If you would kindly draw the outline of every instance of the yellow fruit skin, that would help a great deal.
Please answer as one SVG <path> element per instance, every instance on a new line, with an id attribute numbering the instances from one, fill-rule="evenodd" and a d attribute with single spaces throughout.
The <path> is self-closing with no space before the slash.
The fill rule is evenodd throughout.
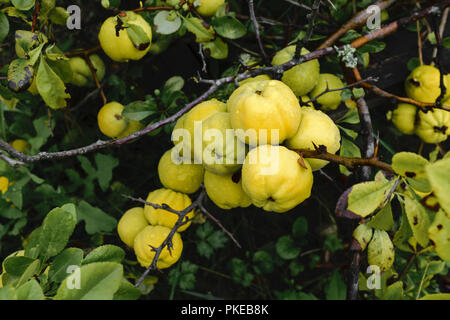
<path id="1" fill-rule="evenodd" d="M 196 9 L 199 14 L 203 16 L 213 16 L 221 5 L 225 3 L 225 0 L 199 0 L 200 4 Z M 193 3 L 197 0 L 190 0 L 191 3 Z"/>
<path id="2" fill-rule="evenodd" d="M 322 145 L 327 147 L 327 152 L 335 154 L 340 148 L 340 142 L 341 138 L 339 129 L 330 117 L 321 111 L 306 107 L 302 107 L 302 117 L 299 128 L 295 136 L 287 140 L 286 141 L 286 146 L 290 149 L 296 150 L 300 149 L 315 150 L 314 144 L 318 147 Z M 313 171 L 319 170 L 329 163 L 327 161 L 316 159 L 307 159 Z"/>
<path id="3" fill-rule="evenodd" d="M 415 132 L 424 142 L 432 144 L 439 143 L 445 141 L 450 133 L 450 111 L 439 109 L 434 109 L 425 113 L 419 110 L 418 115 L 418 121 Z"/>
<path id="4" fill-rule="evenodd" d="M 29 149 L 31 148 L 30 144 L 26 141 L 22 139 L 17 139 L 13 141 L 10 144 L 13 148 L 20 152 L 24 153 Z"/>
<path id="5" fill-rule="evenodd" d="M 230 97 L 227 103 L 227 108 L 231 115 L 231 123 L 239 139 L 249 145 L 254 146 L 261 144 L 277 144 L 281 143 L 286 139 L 292 137 L 296 132 L 300 123 L 301 113 L 299 102 L 297 98 L 290 88 L 282 82 L 277 80 L 269 80 L 267 81 L 257 81 L 248 83 L 235 90 Z M 277 129 L 278 135 L 271 132 Z"/>
<path id="6" fill-rule="evenodd" d="M 177 153 L 172 154 L 173 149 L 172 149 L 165 152 L 161 158 L 158 165 L 158 172 L 159 178 L 164 187 L 184 193 L 194 193 L 200 188 L 202 181 L 203 183 L 204 170 L 202 165 L 190 163 L 184 163 Z M 172 156 L 177 162 L 180 161 L 180 165 L 172 160 Z"/>
<path id="7" fill-rule="evenodd" d="M 107 18 L 101 27 L 98 37 L 102 48 L 107 55 L 113 60 L 119 62 L 126 62 L 129 60 L 140 60 L 145 56 L 150 49 L 150 44 L 144 50 L 140 50 L 135 47 L 128 35 L 126 29 L 121 29 L 119 32 L 119 36 L 116 35 L 116 29 L 118 16 Z M 140 15 L 127 11 L 126 13 L 129 18 L 128 23 L 133 24 L 141 27 L 149 38 L 151 43 L 152 35 L 152 31 L 150 25 Z"/>
<path id="8" fill-rule="evenodd" d="M 0 179 L 0 190 L 2 194 L 5 194 L 7 191 L 9 187 L 10 183 L 9 184 L 9 179 L 7 177 L 1 176 Z"/>
<path id="9" fill-rule="evenodd" d="M 392 122 L 397 129 L 404 134 L 409 135 L 414 134 L 415 128 L 415 120 L 417 112 L 417 107 L 413 105 L 404 103 L 399 103 L 396 109 L 392 113 Z"/>
<path id="10" fill-rule="evenodd" d="M 283 146 L 274 146 L 268 145 L 255 148 L 249 152 L 244 163 L 242 171 L 242 186 L 244 191 L 250 198 L 255 206 L 260 207 L 267 211 L 271 211 L 281 213 L 288 211 L 310 197 L 313 180 L 313 176 L 311 168 L 309 164 L 306 160 L 304 162 L 307 168 L 303 168 L 298 162 L 299 156 L 296 152 L 290 150 Z"/>
<path id="11" fill-rule="evenodd" d="M 428 65 L 423 65 L 414 69 L 410 74 L 405 81 L 405 89 L 407 96 L 415 100 L 426 103 L 434 103 L 439 96 L 441 92 L 440 85 L 440 73 L 438 69 L 432 66 Z M 450 83 L 448 74 L 447 76 L 444 76 L 444 83 L 446 88 L 449 88 Z M 448 89 L 445 97 L 449 97 L 450 93 Z M 450 106 L 450 103 L 444 104 Z"/>
<path id="12" fill-rule="evenodd" d="M 138 261 L 142 267 L 148 268 L 155 256 L 155 252 L 151 248 L 158 248 L 164 241 L 172 230 L 163 226 L 147 226 L 137 235 L 134 241 L 134 250 Z M 157 268 L 160 269 L 168 268 L 179 260 L 183 249 L 183 243 L 180 235 L 177 231 L 173 237 L 172 242 L 173 248 L 169 251 L 166 245 L 163 250 L 157 261 Z"/>
<path id="13" fill-rule="evenodd" d="M 202 124 L 202 140 L 197 143 L 202 143 L 202 147 L 194 149 L 195 159 L 202 163 L 206 170 L 214 173 L 227 175 L 235 172 L 240 169 L 245 158 L 246 145 L 238 139 L 233 130 L 231 124 L 231 118 L 229 112 L 217 112 L 205 119 Z"/>
<path id="14" fill-rule="evenodd" d="M 271 80 L 271 77 L 265 74 L 264 75 L 260 75 L 243 80 L 238 83 L 239 85 L 240 86 L 241 86 L 247 83 L 256 81 Z"/>
<path id="15" fill-rule="evenodd" d="M 72 75 L 73 77 L 71 83 L 75 85 L 80 87 L 88 85 L 93 83 L 93 78 L 92 73 L 87 62 L 83 58 L 79 57 L 72 57 L 68 61 L 72 70 Z M 93 66 L 96 71 L 96 75 L 99 81 L 102 81 L 105 74 L 105 66 L 103 62 L 99 56 L 94 54 L 95 55 L 88 56 Z"/>
<path id="16" fill-rule="evenodd" d="M 284 72 L 281 80 L 292 89 L 296 96 L 301 96 L 308 94 L 316 85 L 319 77 L 320 69 L 319 61 L 315 59 L 296 66 Z M 272 65 L 280 65 L 289 61 L 292 60 L 295 54 L 296 47 L 294 44 L 283 49 L 276 53 L 272 60 Z M 310 53 L 306 48 L 302 48 L 301 53 L 303 55 Z"/>
<path id="17" fill-rule="evenodd" d="M 191 141 L 184 141 L 184 138 L 180 138 L 178 141 L 174 140 L 174 144 L 176 145 L 183 142 L 187 149 L 191 151 L 193 155 L 195 132 L 194 133 L 195 126 L 195 122 L 201 122 L 211 115 L 218 112 L 225 112 L 227 107 L 226 104 L 216 99 L 210 99 L 212 100 L 205 101 L 197 105 L 183 116 L 179 118 L 173 131 L 175 133 L 177 129 L 186 129 L 190 136 Z M 201 140 L 201 131 L 199 137 Z M 174 139 L 174 134 L 171 138 Z"/>
<path id="18" fill-rule="evenodd" d="M 311 98 L 314 98 L 320 94 L 326 91 L 327 87 L 330 89 L 338 89 L 344 87 L 343 82 L 336 76 L 332 74 L 324 73 L 319 75 L 319 78 L 317 84 L 310 94 Z M 337 91 L 329 92 L 317 98 L 317 102 L 321 105 L 323 110 L 333 110 L 337 109 L 340 104 L 342 100 L 341 95 L 341 90 Z"/>
<path id="19" fill-rule="evenodd" d="M 127 137 L 135 132 L 139 131 L 143 129 L 144 129 L 144 125 L 141 122 L 137 121 L 130 120 L 128 123 L 128 125 L 124 131 L 116 137 L 118 138 L 116 139 L 121 139 Z"/>
<path id="20" fill-rule="evenodd" d="M 181 211 L 189 207 L 192 203 L 189 197 L 185 194 L 168 189 L 163 188 L 150 192 L 146 200 L 148 202 L 154 204 L 161 205 L 165 204 L 174 210 Z M 178 219 L 178 215 L 162 209 L 154 209 L 153 207 L 145 205 L 144 209 L 144 213 L 147 220 L 150 224 L 155 226 L 158 225 L 173 228 Z M 191 221 L 177 229 L 179 233 L 187 229 L 190 225 Z M 194 215 L 194 211 L 192 209 L 185 217 L 189 219 L 192 219 Z"/>
<path id="21" fill-rule="evenodd" d="M 243 191 L 242 186 L 242 182 L 241 178 L 237 183 L 233 180 L 233 175 L 221 175 L 206 171 L 204 178 L 204 183 L 207 194 L 210 199 L 219 207 L 223 209 L 228 210 L 239 207 L 247 207 L 251 205 L 251 201 L 247 194 Z"/>
<path id="22" fill-rule="evenodd" d="M 128 123 L 126 119 L 122 117 L 122 113 L 124 106 L 117 102 L 110 102 L 103 106 L 100 110 L 97 116 L 98 124 L 100 131 L 107 136 L 111 138 L 117 138 L 120 134 L 126 130 Z"/>
<path id="23" fill-rule="evenodd" d="M 117 228 L 120 239 L 126 244 L 130 247 L 133 247 L 135 238 L 138 233 L 142 231 L 145 227 L 149 225 L 147 220 L 144 214 L 144 209 L 140 207 L 136 207 L 126 211 L 119 221 Z"/>

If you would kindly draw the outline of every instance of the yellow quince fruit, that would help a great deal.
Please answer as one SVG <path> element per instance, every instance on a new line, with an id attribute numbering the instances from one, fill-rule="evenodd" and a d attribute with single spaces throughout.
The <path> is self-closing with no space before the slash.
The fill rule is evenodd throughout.
<path id="1" fill-rule="evenodd" d="M 177 191 L 188 194 L 196 192 L 200 187 L 203 181 L 204 171 L 203 166 L 199 164 L 188 163 L 177 153 L 174 147 L 173 149 L 166 151 L 161 158 L 158 164 L 158 172 L 159 178 L 164 187 Z"/>
<path id="2" fill-rule="evenodd" d="M 8 178 L 4 176 L 1 176 L 0 179 L 0 190 L 2 194 L 2 195 L 6 193 L 8 189 L 11 184 Z"/>
<path id="3" fill-rule="evenodd" d="M 117 102 L 111 102 L 104 105 L 100 110 L 97 116 L 97 120 L 100 131 L 107 136 L 111 138 L 116 138 L 120 135 L 127 129 L 128 125 L 128 120 L 121 115 L 124 109 L 123 105 Z"/>
<path id="4" fill-rule="evenodd" d="M 413 105 L 405 103 L 399 103 L 396 109 L 388 113 L 388 116 L 396 128 L 402 133 L 408 135 L 412 135 L 415 131 L 415 122 L 417 111 L 417 107 Z"/>
<path id="5" fill-rule="evenodd" d="M 290 150 L 283 146 L 264 145 L 253 149 L 248 153 L 242 168 L 242 187 L 244 191 L 250 198 L 255 206 L 261 207 L 265 210 L 280 213 L 288 211 L 310 197 L 313 181 L 313 174 L 310 166 L 307 160 L 304 160 L 305 168 L 298 161 L 300 157 L 296 152 Z"/>
<path id="6" fill-rule="evenodd" d="M 142 231 L 145 227 L 149 225 L 149 224 L 144 214 L 144 208 L 140 207 L 136 207 L 126 211 L 123 215 L 119 221 L 117 226 L 118 234 L 120 238 L 124 243 L 130 247 L 133 247 L 135 238 L 138 233 Z"/>
<path id="7" fill-rule="evenodd" d="M 176 146 L 177 145 L 182 142 L 186 152 L 183 156 L 187 156 L 191 152 L 193 155 L 194 149 L 195 130 L 197 127 L 197 138 L 199 139 L 198 144 L 202 136 L 201 125 L 202 121 L 209 117 L 211 115 L 218 112 L 226 112 L 226 104 L 216 99 L 210 99 L 212 100 L 205 101 L 197 105 L 188 112 L 179 118 L 172 133 L 172 140 Z"/>
<path id="8" fill-rule="evenodd" d="M 237 138 L 235 132 L 232 128 L 231 121 L 231 115 L 227 112 L 217 112 L 205 119 L 202 123 L 202 140 L 195 143 L 201 144 L 201 148 L 194 148 L 195 159 L 203 164 L 206 170 L 219 174 L 230 174 L 235 172 L 240 169 L 245 158 L 246 148 L 245 144 Z"/>
<path id="9" fill-rule="evenodd" d="M 146 202 L 162 206 L 164 204 L 177 211 L 182 211 L 189 207 L 192 203 L 190 198 L 185 194 L 168 189 L 162 188 L 154 191 L 150 192 L 146 200 Z M 151 225 L 158 225 L 173 228 L 178 219 L 178 215 L 163 209 L 156 209 L 145 204 L 144 213 L 147 220 Z M 191 220 L 177 230 L 179 233 L 185 230 L 191 225 Z M 194 215 L 194 209 L 185 216 L 185 220 L 192 219 Z"/>
<path id="10" fill-rule="evenodd" d="M 208 197 L 220 208 L 227 210 L 239 207 L 246 207 L 250 206 L 252 202 L 246 193 L 242 190 L 242 180 L 240 174 L 235 174 L 221 175 L 206 171 L 204 177 L 204 184 Z"/>
<path id="11" fill-rule="evenodd" d="M 26 141 L 22 139 L 17 139 L 11 142 L 10 143 L 11 146 L 18 151 L 23 153 L 27 153 L 31 147 L 29 143 Z"/>
<path id="12" fill-rule="evenodd" d="M 102 24 L 98 37 L 103 51 L 113 60 L 119 62 L 126 62 L 129 60 L 139 60 L 143 58 L 150 49 L 152 37 L 152 31 L 150 26 L 142 16 L 131 11 L 124 12 L 121 12 L 118 16 L 110 17 Z M 134 36 L 134 38 L 130 36 L 131 31 Z"/>
<path id="13" fill-rule="evenodd" d="M 72 79 L 70 83 L 80 87 L 92 85 L 94 81 L 92 73 L 86 60 L 81 57 L 76 56 L 69 59 L 69 63 L 72 70 Z M 89 58 L 95 70 L 98 81 L 102 81 L 104 77 L 105 73 L 105 66 L 103 61 L 98 55 L 94 54 L 89 56 Z"/>
<path id="14" fill-rule="evenodd" d="M 129 120 L 126 128 L 122 133 L 117 136 L 117 139 L 122 139 L 129 136 L 134 133 L 143 129 L 144 129 L 145 126 L 139 121 Z"/>
<path id="15" fill-rule="evenodd" d="M 428 65 L 422 65 L 415 68 L 409 75 L 405 81 L 405 88 L 407 96 L 417 101 L 425 103 L 434 103 L 441 93 L 440 84 L 440 71 L 436 67 Z M 444 78 L 444 84 L 447 90 L 444 100 L 450 96 L 449 87 L 450 89 L 450 78 L 447 74 Z M 450 106 L 450 102 L 443 101 L 445 106 L 446 105 Z"/>
<path id="16" fill-rule="evenodd" d="M 319 75 L 317 84 L 314 88 L 310 94 L 311 98 L 315 98 L 324 92 L 328 89 L 337 89 L 345 87 L 343 83 L 337 76 L 328 73 L 324 73 Z M 334 110 L 338 108 L 342 100 L 341 94 L 342 90 L 329 92 L 318 97 L 316 101 L 321 105 L 322 109 L 327 110 Z"/>
<path id="17" fill-rule="evenodd" d="M 189 0 L 189 2 L 194 4 L 199 4 L 199 5 L 195 7 L 195 8 L 200 15 L 209 17 L 214 15 L 219 7 L 226 2 L 224 1 L 226 0 Z"/>
<path id="18" fill-rule="evenodd" d="M 286 140 L 286 146 L 290 149 L 298 149 L 315 150 L 314 144 L 318 147 L 325 146 L 327 151 L 334 154 L 340 149 L 340 142 L 341 138 L 339 129 L 330 117 L 323 112 L 309 107 L 302 107 L 302 117 L 298 131 L 292 138 Z M 319 170 L 329 163 L 328 161 L 317 159 L 308 159 L 308 163 L 310 164 L 313 171 Z"/>
<path id="19" fill-rule="evenodd" d="M 236 134 L 240 140 L 252 146 L 263 144 L 280 144 L 286 139 L 292 137 L 296 132 L 300 123 L 301 115 L 301 111 L 298 99 L 289 87 L 281 81 L 275 80 L 260 81 L 250 82 L 240 87 L 233 92 L 227 103 L 227 108 L 231 115 L 231 125 L 236 130 Z"/>
<path id="20" fill-rule="evenodd" d="M 162 226 L 147 226 L 137 235 L 134 241 L 134 251 L 138 261 L 142 267 L 148 268 L 152 262 L 155 256 L 155 252 L 151 248 L 157 248 L 162 245 L 172 229 Z M 166 245 L 162 251 L 157 261 L 156 265 L 158 269 L 168 268 L 179 260 L 183 249 L 183 243 L 180 235 L 177 231 L 172 238 L 172 247 L 170 252 Z"/>
<path id="21" fill-rule="evenodd" d="M 415 131 L 416 135 L 420 137 L 424 142 L 432 144 L 439 143 L 445 141 L 450 133 L 450 111 L 439 109 L 434 109 L 427 112 L 426 113 L 420 110 L 419 109 L 418 114 L 417 123 Z"/>
<path id="22" fill-rule="evenodd" d="M 292 68 L 284 72 L 281 80 L 292 89 L 296 96 L 302 96 L 308 94 L 316 85 L 319 77 L 320 69 L 319 60 L 314 59 L 295 66 Z M 272 60 L 272 65 L 281 65 L 293 59 L 296 51 L 296 45 L 291 45 L 277 52 Z M 304 55 L 310 53 L 306 48 L 302 48 L 301 55 Z"/>

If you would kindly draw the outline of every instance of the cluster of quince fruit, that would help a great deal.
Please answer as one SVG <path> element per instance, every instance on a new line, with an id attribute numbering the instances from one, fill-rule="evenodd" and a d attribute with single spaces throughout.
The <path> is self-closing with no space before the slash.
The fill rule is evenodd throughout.
<path id="1" fill-rule="evenodd" d="M 156 248 L 160 247 L 173 229 L 179 218 L 177 214 L 163 209 L 155 208 L 146 204 L 144 208 L 140 207 L 136 207 L 128 210 L 120 219 L 117 227 L 119 236 L 124 243 L 133 248 L 138 261 L 140 265 L 147 268 L 152 262 L 156 253 L 152 248 Z M 185 217 L 181 226 L 177 229 L 172 238 L 171 248 L 164 247 L 157 261 L 157 267 L 160 269 L 167 268 L 177 262 L 181 255 L 183 248 L 183 243 L 180 234 L 189 227 L 194 216 L 194 210 L 191 210 Z M 150 192 L 146 200 L 147 202 L 161 206 L 164 204 L 170 206 L 172 210 L 182 211 L 189 207 L 192 203 L 190 198 L 186 194 L 169 189 L 161 188 Z"/>
<path id="2" fill-rule="evenodd" d="M 434 144 L 442 142 L 446 140 L 450 134 L 450 111 L 436 108 L 428 110 L 419 110 L 415 105 L 404 103 L 399 103 L 397 107 L 392 112 L 388 112 L 387 116 L 398 130 L 404 134 L 409 135 L 416 134 L 420 139 L 426 143 Z M 440 79 L 441 79 L 440 71 L 436 67 L 429 65 L 422 65 L 415 68 L 409 75 L 405 81 L 405 90 L 408 97 L 420 102 L 427 103 L 435 103 L 437 98 L 441 95 Z M 443 106 L 450 107 L 450 73 L 443 76 L 446 93 L 441 102 Z"/>

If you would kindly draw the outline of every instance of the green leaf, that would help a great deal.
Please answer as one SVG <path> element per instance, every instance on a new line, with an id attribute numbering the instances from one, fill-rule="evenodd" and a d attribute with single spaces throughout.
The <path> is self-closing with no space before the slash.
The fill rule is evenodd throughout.
<path id="1" fill-rule="evenodd" d="M 398 230 L 395 234 L 393 240 L 393 242 L 397 248 L 407 252 L 414 252 L 408 243 L 409 238 L 412 237 L 413 234 L 406 215 L 403 202 L 402 204 L 401 202 L 402 208 L 402 213 L 401 222 L 400 226 Z"/>
<path id="2" fill-rule="evenodd" d="M 117 220 L 100 209 L 92 206 L 88 203 L 83 200 L 77 207 L 78 221 L 85 221 L 85 229 L 88 234 L 93 234 L 101 232 L 110 232 L 116 228 L 117 224 Z"/>
<path id="3" fill-rule="evenodd" d="M 159 113 L 159 111 L 153 107 L 154 106 L 147 101 L 135 101 L 125 106 L 124 111 L 123 109 L 122 115 L 126 118 L 130 120 L 136 121 L 140 121 L 143 120 L 149 116 Z"/>
<path id="4" fill-rule="evenodd" d="M 185 83 L 184 79 L 180 76 L 173 76 L 166 81 L 163 88 L 164 91 L 175 92 L 179 91 L 183 89 Z"/>
<path id="5" fill-rule="evenodd" d="M 296 245 L 293 240 L 290 236 L 283 236 L 278 239 L 278 240 L 275 245 L 275 247 L 276 251 L 281 258 L 287 260 L 295 259 L 300 253 L 300 247 L 296 246 Z"/>
<path id="6" fill-rule="evenodd" d="M 377 53 L 382 51 L 386 47 L 386 43 L 384 42 L 374 40 L 364 45 L 358 49 L 358 52 L 361 53 L 369 52 L 370 53 Z"/>
<path id="7" fill-rule="evenodd" d="M 373 229 L 366 223 L 357 226 L 353 232 L 353 239 L 357 241 L 361 249 L 361 251 L 364 251 L 367 246 L 372 238 L 373 234 Z"/>
<path id="8" fill-rule="evenodd" d="M 205 42 L 212 41 L 214 38 L 214 31 L 211 27 L 208 29 L 204 26 L 204 22 L 200 19 L 195 17 L 186 18 L 182 16 L 181 16 L 185 23 L 185 25 L 188 31 L 192 33 L 196 36 L 196 42 Z"/>
<path id="9" fill-rule="evenodd" d="M 15 256 L 8 258 L 4 261 L 3 268 L 4 266 L 4 271 L 13 276 L 20 277 L 26 270 L 26 269 L 36 260 L 31 258 L 23 256 Z"/>
<path id="10" fill-rule="evenodd" d="M 175 14 L 177 13 L 170 11 L 159 11 L 154 18 L 154 27 L 157 33 L 165 35 L 168 35 L 174 33 L 179 30 L 182 24 L 182 21 L 180 17 Z"/>
<path id="11" fill-rule="evenodd" d="M 111 300 L 121 285 L 123 274 L 123 268 L 121 264 L 110 262 L 98 262 L 82 266 L 79 270 L 79 289 L 74 290 L 73 286 L 75 282 L 71 275 L 61 283 L 54 298 L 56 300 Z M 76 271 L 73 276 L 76 277 Z"/>
<path id="12" fill-rule="evenodd" d="M 397 281 L 390 285 L 385 289 L 381 298 L 383 300 L 403 300 L 404 293 L 403 292 L 403 282 L 401 281 Z"/>
<path id="13" fill-rule="evenodd" d="M 253 268 L 256 274 L 269 274 L 273 272 L 274 268 L 274 263 L 273 259 L 271 255 L 265 251 L 261 250 L 258 250 L 253 256 Z"/>
<path id="14" fill-rule="evenodd" d="M 437 294 L 430 294 L 426 295 L 418 300 L 450 300 L 450 293 L 439 293 Z"/>
<path id="15" fill-rule="evenodd" d="M 9 32 L 9 28 L 10 28 L 9 24 L 8 19 L 4 13 L 0 12 L 0 44 L 5 39 Z"/>
<path id="16" fill-rule="evenodd" d="M 450 213 L 450 159 L 448 156 L 447 158 L 437 161 L 433 164 L 427 165 L 425 169 L 427 177 L 431 185 L 433 192 L 438 199 L 440 205 L 449 215 Z"/>
<path id="17" fill-rule="evenodd" d="M 243 260 L 236 258 L 232 258 L 230 262 L 230 264 L 232 272 L 232 277 L 234 282 L 239 283 L 243 286 L 246 287 L 250 286 L 254 278 L 254 275 L 249 272 L 248 273 L 248 268 L 246 264 Z"/>
<path id="18" fill-rule="evenodd" d="M 0 300 L 17 300 L 16 290 L 11 286 L 7 286 L 3 287 L 0 287 Z"/>
<path id="19" fill-rule="evenodd" d="M 358 135 L 359 134 L 355 131 L 351 129 L 346 128 L 339 125 L 337 125 L 340 130 L 341 130 L 348 136 L 354 140 L 356 140 L 356 139 Z"/>
<path id="20" fill-rule="evenodd" d="M 293 236 L 298 238 L 302 238 L 307 235 L 308 229 L 308 223 L 306 218 L 304 217 L 300 217 L 296 219 L 292 227 L 292 232 Z"/>
<path id="21" fill-rule="evenodd" d="M 442 39 L 442 45 L 446 48 L 448 48 L 446 49 L 450 48 L 450 37 L 444 37 L 446 38 Z"/>
<path id="22" fill-rule="evenodd" d="M 22 209 L 23 200 L 23 196 L 22 191 L 23 187 L 28 184 L 28 182 L 32 179 L 28 176 L 22 178 L 11 186 L 4 195 L 5 198 L 10 199 L 13 204 L 20 210 Z"/>
<path id="23" fill-rule="evenodd" d="M 340 155 L 344 157 L 356 157 L 360 158 L 361 156 L 361 152 L 358 146 L 354 143 L 348 139 L 344 137 L 342 137 L 341 142 Z M 345 167 L 346 166 L 339 165 L 340 171 L 343 174 L 347 175 L 347 176 L 351 174 L 352 172 Z"/>
<path id="24" fill-rule="evenodd" d="M 69 266 L 81 266 L 81 262 L 83 258 L 83 251 L 78 248 L 67 248 L 55 257 L 50 267 L 48 275 L 50 281 L 54 281 L 58 283 L 62 282 L 69 274 L 67 272 Z"/>
<path id="25" fill-rule="evenodd" d="M 39 38 L 37 34 L 30 31 L 22 30 L 16 30 L 15 33 L 15 41 L 16 51 L 20 51 L 20 47 L 25 53 L 27 53 L 34 47 L 39 43 Z"/>
<path id="26" fill-rule="evenodd" d="M 147 34 L 141 26 L 134 24 L 128 24 L 126 30 L 129 37 L 136 49 L 143 51 L 147 49 L 150 45 L 151 40 Z"/>
<path id="27" fill-rule="evenodd" d="M 360 121 L 357 109 L 354 109 L 350 110 L 342 117 L 337 120 L 336 123 L 343 123 L 354 124 L 358 124 Z"/>
<path id="28" fill-rule="evenodd" d="M 224 42 L 221 38 L 216 38 L 214 41 L 208 42 L 203 43 L 203 51 L 208 55 L 215 59 L 226 59 L 228 56 L 228 44 Z"/>
<path id="29" fill-rule="evenodd" d="M 84 259 L 82 263 L 84 265 L 96 262 L 114 262 L 121 263 L 125 256 L 124 250 L 119 247 L 112 245 L 104 245 L 96 248 L 87 255 Z"/>
<path id="30" fill-rule="evenodd" d="M 428 229 L 430 225 L 429 217 L 423 206 L 419 202 L 408 197 L 405 197 L 405 210 L 408 221 L 411 228 L 414 236 L 417 241 L 421 246 L 425 248 L 429 242 L 428 235 Z"/>
<path id="31" fill-rule="evenodd" d="M 48 17 L 52 23 L 64 26 L 66 26 L 67 22 L 67 20 L 70 16 L 66 9 L 62 7 L 54 7 L 50 12 Z"/>
<path id="32" fill-rule="evenodd" d="M 113 300 L 137 300 L 141 295 L 141 291 L 128 281 L 126 279 L 122 279 L 119 289 L 114 293 Z"/>
<path id="33" fill-rule="evenodd" d="M 325 288 L 326 299 L 329 300 L 345 300 L 346 298 L 346 286 L 340 275 L 338 271 L 336 270 L 333 274 L 329 283 Z"/>
<path id="34" fill-rule="evenodd" d="M 44 300 L 45 297 L 41 287 L 38 282 L 34 279 L 32 279 L 27 282 L 21 286 L 17 288 L 16 292 L 18 301 L 19 300 Z"/>
<path id="35" fill-rule="evenodd" d="M 17 283 L 16 286 L 19 287 L 26 282 L 32 277 L 38 274 L 38 273 L 40 269 L 41 262 L 37 259 L 33 261 L 23 273 Z"/>
<path id="36" fill-rule="evenodd" d="M 77 221 L 77 216 L 74 204 L 68 204 L 58 208 L 56 208 L 49 212 L 43 222 L 39 240 L 39 251 L 41 256 L 47 259 L 57 255 L 66 247 L 67 243 L 75 228 Z"/>
<path id="37" fill-rule="evenodd" d="M 414 57 L 410 59 L 407 64 L 407 67 L 409 71 L 412 71 L 419 66 L 420 66 L 420 59 L 416 57 Z"/>
<path id="38" fill-rule="evenodd" d="M 377 229 L 388 231 L 391 229 L 394 223 L 391 206 L 391 204 L 389 203 L 382 209 L 373 217 L 370 220 L 367 224 L 371 227 Z"/>
<path id="39" fill-rule="evenodd" d="M 196 275 L 195 275 L 198 270 L 198 266 L 188 261 L 183 261 L 181 264 L 181 271 L 180 268 L 174 269 L 170 271 L 169 276 L 169 284 L 173 286 L 178 285 L 180 289 L 185 290 L 190 290 L 194 289 L 196 281 Z"/>
<path id="40" fill-rule="evenodd" d="M 394 155 L 392 159 L 392 166 L 395 172 L 400 175 L 406 178 L 411 187 L 418 191 L 425 192 L 432 191 L 425 173 L 425 166 L 429 164 L 428 160 L 417 154 L 409 152 L 401 152 Z"/>
<path id="41" fill-rule="evenodd" d="M 34 7 L 35 3 L 35 0 L 11 0 L 11 3 L 18 9 L 22 11 L 26 11 L 29 10 Z"/>
<path id="42" fill-rule="evenodd" d="M 368 246 L 368 261 L 369 265 L 377 265 L 382 272 L 388 270 L 392 265 L 394 261 L 395 251 L 392 243 L 387 232 L 382 230 L 375 229 L 373 235 L 372 239 Z"/>
<path id="43" fill-rule="evenodd" d="M 96 165 L 98 169 L 97 174 L 97 178 L 100 186 L 103 191 L 107 191 L 108 188 L 113 176 L 113 171 L 119 164 L 119 160 L 110 155 L 100 154 L 102 153 L 97 153 L 95 156 Z"/>
<path id="44" fill-rule="evenodd" d="M 428 231 L 429 237 L 433 244 L 436 252 L 441 259 L 445 261 L 450 261 L 450 241 L 449 237 L 450 231 L 450 216 L 446 215 L 444 211 L 440 210 L 436 215 L 434 220 Z"/>
<path id="45" fill-rule="evenodd" d="M 246 28 L 240 21 L 235 18 L 231 16 L 224 16 L 220 17 L 214 17 L 211 22 L 214 29 L 219 35 L 225 38 L 232 39 L 237 39 L 243 37 L 247 32 Z"/>
<path id="46" fill-rule="evenodd" d="M 8 85 L 10 89 L 16 92 L 22 92 L 29 88 L 33 80 L 34 72 L 34 68 L 27 59 L 23 58 L 19 58 L 12 61 L 9 66 L 8 71 Z"/>
<path id="47" fill-rule="evenodd" d="M 55 109 L 59 109 L 67 107 L 67 100 L 71 98 L 70 94 L 66 93 L 66 88 L 63 81 L 61 79 L 49 66 L 43 57 L 41 56 L 39 67 L 37 74 L 37 78 L 36 82 L 38 90 L 41 96 L 45 102 L 50 108 Z"/>
<path id="48" fill-rule="evenodd" d="M 348 207 L 347 209 L 363 217 L 367 216 L 376 210 L 385 201 L 388 194 L 392 188 L 395 182 L 393 181 L 388 182 L 376 181 L 371 181 L 354 185 L 348 197 Z"/>

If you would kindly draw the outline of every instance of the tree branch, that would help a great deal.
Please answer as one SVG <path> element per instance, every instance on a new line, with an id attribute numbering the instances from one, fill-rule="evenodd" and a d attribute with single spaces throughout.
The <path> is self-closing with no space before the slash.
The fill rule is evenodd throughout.
<path id="1" fill-rule="evenodd" d="M 254 5 L 254 1 L 252 0 L 248 0 L 248 4 L 249 8 L 250 18 L 253 24 L 254 30 L 255 28 L 256 40 L 257 38 L 259 48 L 262 55 L 266 64 L 269 64 L 269 60 L 267 55 L 264 49 L 264 46 L 261 39 L 259 31 L 259 25 L 255 15 Z"/>

